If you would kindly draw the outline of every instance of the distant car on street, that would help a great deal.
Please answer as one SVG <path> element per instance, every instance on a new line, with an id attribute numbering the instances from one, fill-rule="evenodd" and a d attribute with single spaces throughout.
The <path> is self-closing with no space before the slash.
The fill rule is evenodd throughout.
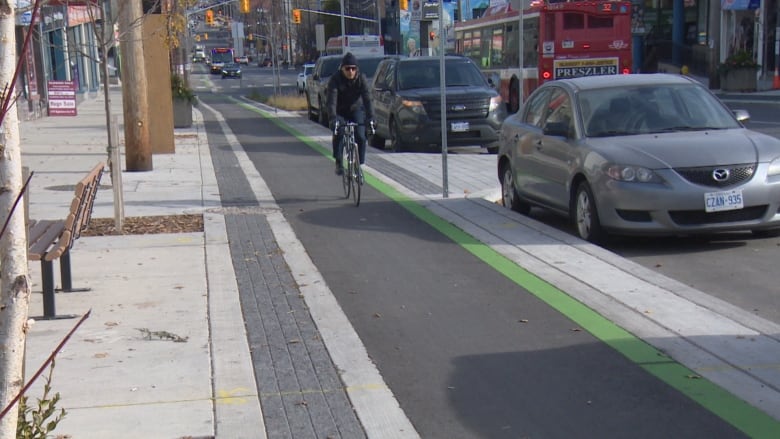
<path id="1" fill-rule="evenodd" d="M 239 64 L 246 65 L 250 64 L 249 63 L 249 59 L 247 55 L 241 55 L 243 56 L 238 56 L 235 58 L 235 62 Z"/>
<path id="2" fill-rule="evenodd" d="M 229 78 L 241 78 L 242 74 L 240 65 L 236 63 L 226 63 L 222 68 L 221 73 L 222 79 Z"/>
<path id="3" fill-rule="evenodd" d="M 272 66 L 272 59 L 269 57 L 267 57 L 261 60 L 258 60 L 258 66 L 261 67 L 268 67 Z"/>
<path id="4" fill-rule="evenodd" d="M 597 242 L 611 234 L 628 235 L 685 235 L 735 231 L 750 231 L 759 236 L 777 235 L 780 227 L 780 139 L 746 129 L 742 123 L 750 118 L 745 110 L 731 111 L 711 92 L 695 80 L 681 75 L 644 74 L 581 77 L 547 82 L 533 92 L 519 112 L 507 118 L 502 127 L 496 173 L 501 184 L 504 206 L 527 215 L 532 206 L 542 207 L 570 219 L 580 238 Z"/>
<path id="5" fill-rule="evenodd" d="M 303 70 L 298 74 L 297 79 L 297 89 L 299 94 L 303 94 L 305 90 L 306 82 L 306 78 L 310 75 L 314 68 L 314 64 L 303 64 Z"/>

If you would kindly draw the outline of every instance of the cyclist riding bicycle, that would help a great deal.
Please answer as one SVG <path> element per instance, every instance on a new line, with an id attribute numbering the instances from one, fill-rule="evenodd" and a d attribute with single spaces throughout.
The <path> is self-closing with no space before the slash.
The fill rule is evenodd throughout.
<path id="1" fill-rule="evenodd" d="M 359 72 L 356 57 L 351 53 L 347 53 L 343 58 L 340 65 L 339 73 L 332 75 L 327 86 L 327 106 L 332 126 L 337 123 L 342 128 L 347 120 L 359 124 L 355 132 L 358 145 L 360 165 L 365 163 L 366 143 L 366 125 L 373 126 L 373 111 L 369 93 L 369 84 L 364 75 Z M 332 141 L 333 155 L 336 161 L 336 175 L 343 175 L 342 152 L 339 136 L 334 134 Z"/>

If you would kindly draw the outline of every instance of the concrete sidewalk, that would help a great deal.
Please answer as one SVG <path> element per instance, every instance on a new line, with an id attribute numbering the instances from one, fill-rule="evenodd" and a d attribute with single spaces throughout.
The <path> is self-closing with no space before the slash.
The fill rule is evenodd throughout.
<path id="1" fill-rule="evenodd" d="M 81 438 L 263 438 L 266 432 L 242 318 L 223 211 L 208 142 L 203 129 L 201 110 L 196 111 L 193 128 L 175 130 L 176 154 L 154 156 L 154 171 L 137 173 L 122 172 L 126 216 L 204 213 L 205 233 L 84 237 L 76 241 L 72 257 L 74 287 L 90 287 L 90 292 L 57 294 L 57 315 L 93 313 L 58 356 L 52 384 L 68 414 L 55 432 Z M 565 234 L 508 211 L 492 202 L 500 197 L 494 154 L 450 155 L 447 163 L 449 198 L 442 198 L 442 157 L 432 154 L 386 154 L 370 150 L 367 171 L 541 278 L 573 296 L 657 348 L 780 421 L 780 327 Z M 50 117 L 22 122 L 23 164 L 35 172 L 30 189 L 30 218 L 62 218 L 69 207 L 73 185 L 98 161 L 107 159 L 104 102 L 100 96 L 80 103 L 77 118 Z M 371 372 L 347 370 L 342 379 L 370 385 L 348 387 L 371 390 L 349 395 L 368 437 L 416 437 L 411 425 L 401 434 L 402 415 L 389 421 L 374 412 L 388 407 L 376 405 L 375 389 L 381 389 L 383 404 L 393 405 L 392 395 Z M 37 321 L 28 335 L 27 370 L 31 375 L 76 321 L 71 319 Z M 342 335 L 316 316 L 330 313 L 334 304 L 326 285 L 302 293 L 326 344 Z M 250 103 L 282 120 L 291 130 L 329 147 L 328 130 L 296 115 Z M 288 266 L 297 268 L 302 250 L 280 214 L 269 219 Z M 105 174 L 92 217 L 113 217 L 110 176 Z M 29 314 L 41 315 L 40 267 L 32 262 L 30 273 L 34 291 Z M 344 346 L 327 345 L 336 365 L 350 357 Z M 251 169 L 241 168 L 255 191 L 263 192 L 262 179 Z M 121 116 L 121 92 L 112 88 L 112 111 Z M 41 381 L 30 392 L 32 398 L 40 397 Z M 257 196 L 273 202 L 267 192 Z M 158 334 L 148 340 L 145 330 Z"/>
<path id="2" fill-rule="evenodd" d="M 72 258 L 73 287 L 88 287 L 91 291 L 56 294 L 56 315 L 82 315 L 91 309 L 91 315 L 57 357 L 51 387 L 63 397 L 59 405 L 69 412 L 55 432 L 81 438 L 146 438 L 213 437 L 217 429 L 224 438 L 265 438 L 260 408 L 230 259 L 223 217 L 218 212 L 221 203 L 200 113 L 196 112 L 193 128 L 175 130 L 176 154 L 153 156 L 153 172 L 122 172 L 125 216 L 204 213 L 205 233 L 83 237 L 75 242 Z M 77 117 L 51 117 L 21 122 L 23 163 L 35 173 L 30 185 L 30 218 L 62 219 L 68 210 L 75 183 L 97 162 L 107 160 L 104 100 L 99 96 L 80 103 Z M 27 374 L 37 369 L 77 320 L 72 319 L 38 320 L 27 337 Z M 113 218 L 113 197 L 109 173 L 104 174 L 92 217 Z M 40 264 L 29 264 L 33 291 L 29 315 L 42 315 Z M 122 118 L 121 89 L 111 88 L 112 112 Z M 40 379 L 29 396 L 40 397 L 43 383 Z M 59 271 L 55 268 L 55 283 L 59 285 Z M 187 342 L 175 342 L 170 338 L 182 338 Z"/>

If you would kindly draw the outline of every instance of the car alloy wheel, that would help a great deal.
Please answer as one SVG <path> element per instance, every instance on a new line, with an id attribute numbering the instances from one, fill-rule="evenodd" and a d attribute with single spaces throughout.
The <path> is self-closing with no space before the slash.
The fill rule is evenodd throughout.
<path id="1" fill-rule="evenodd" d="M 521 201 L 514 186 L 514 178 L 512 169 L 510 165 L 507 164 L 503 166 L 501 183 L 502 189 L 502 197 L 503 205 L 507 208 L 522 214 L 528 214 L 530 211 L 530 205 Z"/>
<path id="2" fill-rule="evenodd" d="M 403 147 L 401 143 L 400 135 L 400 131 L 395 120 L 396 119 L 391 119 L 389 124 L 390 138 L 390 150 L 394 152 L 403 152 Z"/>
<path id="3" fill-rule="evenodd" d="M 577 189 L 575 201 L 574 217 L 574 221 L 579 237 L 585 240 L 595 243 L 601 241 L 604 237 L 604 233 L 601 228 L 595 201 L 592 191 L 587 182 L 581 182 Z"/>

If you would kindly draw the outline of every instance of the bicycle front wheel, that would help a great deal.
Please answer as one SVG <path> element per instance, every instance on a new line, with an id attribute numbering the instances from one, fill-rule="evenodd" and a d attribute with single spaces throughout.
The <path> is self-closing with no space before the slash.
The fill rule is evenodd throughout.
<path id="1" fill-rule="evenodd" d="M 360 167 L 360 163 L 358 158 L 357 145 L 353 145 L 352 151 L 354 151 L 353 160 L 350 167 L 351 167 L 350 172 L 352 176 L 352 190 L 353 200 L 356 206 L 360 205 L 361 196 L 362 188 L 362 171 Z"/>
<path id="2" fill-rule="evenodd" d="M 350 194 L 351 186 L 351 180 L 350 157 L 350 152 L 348 146 L 344 145 L 342 148 L 342 155 L 341 160 L 343 167 L 342 181 L 344 193 L 345 198 L 349 198 Z"/>

